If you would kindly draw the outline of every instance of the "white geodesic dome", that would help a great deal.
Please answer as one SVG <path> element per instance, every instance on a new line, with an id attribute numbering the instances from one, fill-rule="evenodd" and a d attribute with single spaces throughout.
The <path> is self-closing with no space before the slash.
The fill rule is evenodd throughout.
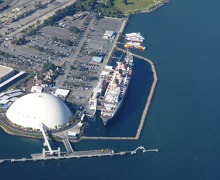
<path id="1" fill-rule="evenodd" d="M 39 124 L 42 123 L 48 127 L 49 128 L 54 129 L 59 128 L 63 125 L 67 124 L 69 122 L 72 115 L 71 111 L 69 109 L 65 104 L 65 103 L 58 98 L 52 95 L 44 93 L 32 93 L 24 96 L 23 96 L 14 102 L 9 108 L 6 113 L 7 118 L 13 123 L 21 126 L 27 128 L 39 129 Z"/>

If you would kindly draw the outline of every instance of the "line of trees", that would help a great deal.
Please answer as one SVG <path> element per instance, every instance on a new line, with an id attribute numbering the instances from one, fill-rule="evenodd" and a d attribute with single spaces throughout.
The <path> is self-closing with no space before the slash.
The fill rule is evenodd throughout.
<path id="1" fill-rule="evenodd" d="M 43 66 L 42 70 L 44 73 L 51 69 L 53 71 L 58 67 L 56 66 L 52 63 L 50 62 L 46 62 L 48 63 L 44 63 Z"/>
<path id="2" fill-rule="evenodd" d="M 80 31 L 77 27 L 73 26 L 72 25 L 69 29 L 69 31 L 70 31 L 76 34 L 80 32 Z"/>
<path id="3" fill-rule="evenodd" d="M 127 3 L 127 0 L 122 0 L 122 3 L 125 5 L 127 5 L 128 1 Z"/>
<path id="4" fill-rule="evenodd" d="M 15 37 L 12 38 L 14 39 L 10 42 L 13 44 L 18 45 L 23 45 L 27 43 L 27 40 L 23 37 L 19 38 Z"/>
<path id="5" fill-rule="evenodd" d="M 103 16 L 116 17 L 118 18 L 123 17 L 123 13 L 118 9 L 115 6 L 114 8 L 114 4 L 113 0 L 107 0 L 103 3 L 99 3 L 97 7 L 99 14 L 99 16 Z"/>
<path id="6" fill-rule="evenodd" d="M 76 12 L 85 11 L 89 11 L 97 9 L 99 13 L 99 16 L 119 17 L 123 17 L 123 13 L 118 9 L 115 7 L 114 6 L 114 0 L 105 0 L 104 3 L 97 3 L 97 0 L 77 0 L 76 2 L 71 5 L 66 7 L 62 9 L 57 10 L 54 15 L 45 20 L 44 19 L 44 24 L 53 26 L 55 23 L 56 22 L 60 20 L 64 17 L 67 16 L 71 16 L 75 14 Z M 127 0 L 123 0 L 123 2 L 127 4 Z"/>
<path id="7" fill-rule="evenodd" d="M 51 40 L 58 42 L 58 41 L 68 46 L 72 46 L 73 44 L 73 42 L 71 40 L 67 39 L 60 39 L 55 36 L 51 38 L 53 39 Z"/>
<path id="8" fill-rule="evenodd" d="M 90 11 L 95 8 L 96 2 L 96 0 L 77 0 L 76 2 L 69 6 L 66 6 L 65 8 L 57 10 L 54 15 L 45 20 L 44 19 L 44 24 L 53 26 L 55 22 L 60 20 L 64 17 L 67 16 L 71 16 L 75 14 L 76 12 L 85 11 Z"/>

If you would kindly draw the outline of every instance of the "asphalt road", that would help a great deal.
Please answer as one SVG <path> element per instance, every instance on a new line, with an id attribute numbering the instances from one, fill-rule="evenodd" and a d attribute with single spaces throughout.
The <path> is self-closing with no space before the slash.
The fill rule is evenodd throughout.
<path id="1" fill-rule="evenodd" d="M 55 14 L 55 12 L 59 9 L 65 8 L 65 7 L 70 5 L 74 3 L 77 0 L 71 0 L 69 1 L 64 3 L 63 5 L 56 7 L 48 12 L 47 12 L 43 14 L 38 17 L 34 18 L 36 19 L 31 19 L 30 21 L 26 22 L 26 24 L 17 30 L 13 32 L 6 36 L 11 37 L 17 34 L 28 27 L 29 26 L 33 24 L 36 24 L 37 21 L 40 20 L 42 24 L 44 21 L 44 20 L 51 16 Z"/>
<path id="2" fill-rule="evenodd" d="M 90 22 L 86 28 L 86 29 L 83 36 L 81 37 L 80 41 L 73 52 L 70 55 L 70 57 L 68 65 L 65 67 L 67 67 L 64 73 L 66 74 L 63 76 L 58 77 L 57 82 L 58 82 L 57 85 L 59 87 L 63 87 L 63 84 L 64 82 L 67 78 L 67 76 L 71 70 L 70 67 L 74 62 L 77 58 L 78 53 L 79 55 L 80 49 L 85 41 L 87 40 L 87 35 L 88 35 L 90 30 L 89 30 L 92 24 L 93 24 L 94 18 L 91 17 L 93 16 L 89 16 L 89 19 L 88 19 Z"/>

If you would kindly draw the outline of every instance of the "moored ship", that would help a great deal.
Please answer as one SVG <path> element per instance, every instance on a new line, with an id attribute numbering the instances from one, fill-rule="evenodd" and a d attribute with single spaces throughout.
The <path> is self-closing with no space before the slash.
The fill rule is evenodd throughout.
<path id="1" fill-rule="evenodd" d="M 104 125 L 108 125 L 106 124 L 113 118 L 120 108 L 122 104 L 127 90 L 129 85 L 132 73 L 133 59 L 133 58 L 132 54 L 128 51 L 127 50 L 127 54 L 122 62 L 117 62 L 117 65 L 114 70 L 106 90 L 103 101 L 101 110 L 101 114 L 100 116 L 103 121 Z"/>
<path id="2" fill-rule="evenodd" d="M 126 38 L 138 38 L 144 40 L 146 39 L 140 34 L 142 33 L 139 32 L 137 33 L 128 33 L 126 34 Z"/>
<path id="3" fill-rule="evenodd" d="M 132 42 L 143 42 L 145 39 L 139 32 L 137 33 L 127 33 L 125 37 L 126 40 Z"/>
<path id="4" fill-rule="evenodd" d="M 140 45 L 140 43 L 136 42 L 127 42 L 124 46 L 124 47 L 129 49 L 134 48 L 142 50 L 145 50 L 145 47 Z"/>
<path id="5" fill-rule="evenodd" d="M 143 42 L 145 40 L 137 37 L 127 37 L 125 38 L 127 41 L 134 42 Z"/>

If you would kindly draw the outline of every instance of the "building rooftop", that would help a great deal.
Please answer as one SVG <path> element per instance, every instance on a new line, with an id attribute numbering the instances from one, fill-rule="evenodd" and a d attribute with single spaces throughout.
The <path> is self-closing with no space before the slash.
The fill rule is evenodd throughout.
<path id="1" fill-rule="evenodd" d="M 0 84 L 0 88 L 4 87 L 5 85 L 14 80 L 20 76 L 26 73 L 24 72 L 26 71 L 22 71 L 20 72 L 7 80 Z"/>
<path id="2" fill-rule="evenodd" d="M 25 95 L 15 101 L 9 108 L 6 113 L 7 118 L 12 122 L 23 127 L 29 127 L 35 129 L 39 129 L 39 124 L 42 123 L 47 126 L 47 127 L 52 129 L 61 128 L 61 127 L 66 125 L 70 120 L 72 116 L 72 112 L 69 109 L 64 103 L 64 102 L 52 95 L 44 93 L 31 93 L 26 95 Z"/>
<path id="3" fill-rule="evenodd" d="M 13 68 L 8 67 L 0 65 L 0 78 L 4 76 L 13 71 Z"/>
<path id="4" fill-rule="evenodd" d="M 101 63 L 103 59 L 103 57 L 99 56 L 93 56 L 91 61 Z"/>

